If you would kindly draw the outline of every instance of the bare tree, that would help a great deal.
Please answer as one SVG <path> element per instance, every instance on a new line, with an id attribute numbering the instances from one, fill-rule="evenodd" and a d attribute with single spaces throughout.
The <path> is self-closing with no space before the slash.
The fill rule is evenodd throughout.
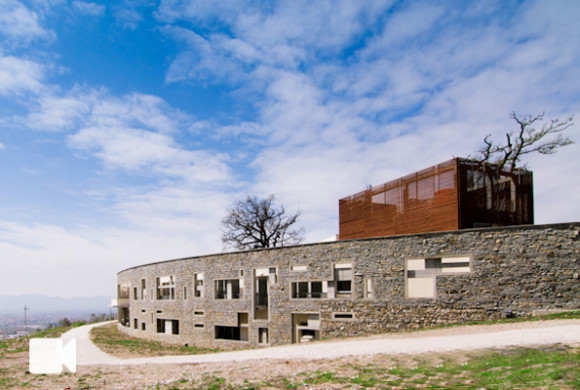
<path id="1" fill-rule="evenodd" d="M 544 119 L 544 113 L 534 116 L 529 115 L 519 116 L 513 111 L 509 116 L 516 121 L 519 127 L 518 131 L 506 133 L 506 144 L 494 144 L 490 139 L 491 135 L 487 135 L 484 140 L 485 145 L 478 152 L 481 156 L 473 160 L 482 163 L 491 163 L 496 164 L 496 171 L 499 175 L 506 167 L 510 173 L 514 172 L 523 155 L 537 152 L 541 154 L 555 154 L 558 148 L 573 144 L 572 140 L 562 135 L 562 132 L 573 125 L 573 116 L 564 121 L 560 121 L 555 119 L 543 124 L 539 130 L 532 126 L 537 122 L 542 122 Z"/>
<path id="2" fill-rule="evenodd" d="M 241 250 L 255 248 L 265 248 L 296 244 L 302 242 L 303 228 L 291 229 L 300 216 L 300 212 L 290 215 L 286 214 L 284 207 L 274 205 L 275 198 L 273 194 L 264 199 L 248 196 L 244 201 L 236 201 L 233 206 L 227 210 L 226 216 L 222 221 L 223 228 L 222 239 L 224 246 Z"/>

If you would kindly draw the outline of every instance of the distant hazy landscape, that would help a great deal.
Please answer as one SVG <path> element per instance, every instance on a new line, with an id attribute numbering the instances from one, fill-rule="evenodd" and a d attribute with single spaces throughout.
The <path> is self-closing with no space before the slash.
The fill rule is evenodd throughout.
<path id="1" fill-rule="evenodd" d="M 36 328 L 43 328 L 51 324 L 56 324 L 60 321 L 65 318 L 72 321 L 88 320 L 93 313 L 94 315 L 116 313 L 115 309 L 110 307 L 111 297 L 97 296 L 99 297 L 67 298 L 54 297 L 43 295 L 27 295 L 14 296 L 8 295 L 0 295 L 0 335 L 8 335 L 24 329 L 24 306 L 28 308 L 26 313 L 27 325 L 30 331 Z"/>

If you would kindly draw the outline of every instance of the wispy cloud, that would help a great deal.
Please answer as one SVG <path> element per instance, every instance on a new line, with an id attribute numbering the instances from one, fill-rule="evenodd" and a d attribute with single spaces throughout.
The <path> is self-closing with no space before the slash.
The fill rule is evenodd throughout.
<path id="1" fill-rule="evenodd" d="M 28 8 L 17 0 L 3 0 L 0 4 L 0 35 L 6 37 L 11 45 L 14 44 L 27 43 L 34 39 L 43 38 L 49 38 L 53 37 L 53 33 L 43 28 L 39 22 L 39 15 Z"/>
<path id="2" fill-rule="evenodd" d="M 187 115 L 172 108 L 159 97 L 140 94 L 133 94 L 122 97 L 114 97 L 104 90 L 85 90 L 76 87 L 70 93 L 60 96 L 45 94 L 38 101 L 38 107 L 23 120 L 28 127 L 41 131 L 64 132 L 68 135 L 68 146 L 87 155 L 96 157 L 109 169 L 120 169 L 149 175 L 154 174 L 170 178 L 179 178 L 190 184 L 201 183 L 223 183 L 231 178 L 227 154 L 202 148 L 196 149 L 182 147 L 173 137 L 183 133 L 195 135 L 196 131 L 195 121 Z"/>
<path id="3" fill-rule="evenodd" d="M 226 134 L 267 137 L 267 142 L 252 163 L 256 173 L 254 190 L 263 193 L 277 191 L 280 197 L 306 209 L 303 215 L 317 226 L 312 216 L 323 214 L 329 219 L 336 214 L 335 199 L 363 188 L 365 184 L 381 182 L 456 156 L 466 156 L 476 149 L 485 133 L 502 131 L 511 124 L 507 116 L 510 111 L 537 112 L 554 108 L 552 97 L 569 101 L 571 113 L 578 108 L 569 80 L 578 80 L 579 40 L 575 39 L 560 52 L 557 40 L 575 33 L 578 27 L 572 23 L 579 9 L 567 13 L 564 1 L 549 5 L 539 2 L 511 5 L 502 9 L 481 3 L 434 4 L 419 1 L 393 5 L 387 2 L 359 3 L 281 3 L 265 8 L 248 3 L 235 11 L 219 7 L 207 8 L 207 3 L 171 1 L 162 3 L 158 16 L 167 22 L 189 21 L 200 28 L 194 31 L 180 27 L 166 27 L 172 37 L 185 46 L 168 73 L 168 81 L 211 79 L 258 87 L 265 91 L 258 103 L 259 115 L 255 121 L 228 125 L 219 130 Z M 209 21 L 216 19 L 222 22 L 215 31 L 211 30 Z M 345 49 L 352 50 L 349 59 L 342 57 Z M 554 116 L 565 114 L 556 108 Z"/>
<path id="4" fill-rule="evenodd" d="M 76 0 L 72 2 L 72 6 L 80 13 L 86 15 L 96 16 L 100 16 L 104 15 L 106 9 L 106 5 L 98 4 L 93 2 L 77 1 Z"/>
<path id="5" fill-rule="evenodd" d="M 25 93 L 39 93 L 43 88 L 44 68 L 36 62 L 19 58 L 12 56 L 0 56 L 0 95 L 8 96 L 13 95 L 19 95 Z"/>

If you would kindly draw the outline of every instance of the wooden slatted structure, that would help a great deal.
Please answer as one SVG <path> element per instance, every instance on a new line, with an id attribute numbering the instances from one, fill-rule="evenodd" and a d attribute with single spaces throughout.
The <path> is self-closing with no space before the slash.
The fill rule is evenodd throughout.
<path id="1" fill-rule="evenodd" d="M 518 169 L 513 175 L 503 172 L 499 175 L 494 175 L 493 165 L 482 166 L 465 159 L 456 158 L 451 160 L 369 189 L 339 200 L 339 239 L 350 239 L 464 229 L 474 227 L 533 223 L 532 173 L 528 171 Z"/>

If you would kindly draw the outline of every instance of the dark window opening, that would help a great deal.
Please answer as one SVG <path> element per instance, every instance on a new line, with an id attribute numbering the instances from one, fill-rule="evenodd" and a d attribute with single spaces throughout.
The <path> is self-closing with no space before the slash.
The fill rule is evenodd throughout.
<path id="1" fill-rule="evenodd" d="M 237 299 L 241 298 L 240 281 L 239 279 L 234 279 L 230 280 L 215 280 L 215 299 Z"/>
<path id="2" fill-rule="evenodd" d="M 157 319 L 157 333 L 161 333 L 178 335 L 179 333 L 179 320 L 173 320 Z"/>
<path id="3" fill-rule="evenodd" d="M 319 281 L 313 281 L 309 282 L 292 282 L 292 298 L 325 298 L 327 294 L 323 292 L 323 282 Z"/>

